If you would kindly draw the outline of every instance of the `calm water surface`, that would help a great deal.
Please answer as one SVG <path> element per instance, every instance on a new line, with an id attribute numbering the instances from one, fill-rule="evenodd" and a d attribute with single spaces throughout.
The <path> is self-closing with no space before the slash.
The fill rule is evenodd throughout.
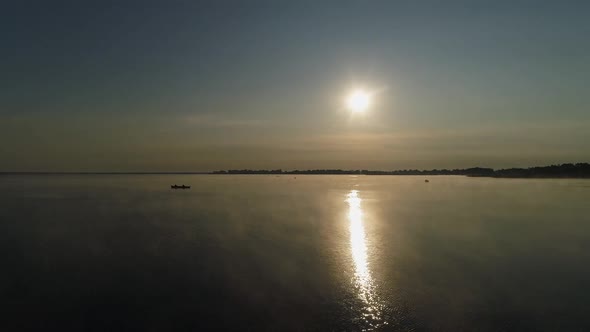
<path id="1" fill-rule="evenodd" d="M 213 329 L 255 331 L 590 331 L 590 180 L 526 180 L 453 177 L 412 177 L 408 176 L 142 175 L 70 175 L 66 176 L 0 176 L 0 299 L 2 306 L 0 329 L 4 331 L 20 330 L 159 331 L 191 331 Z M 169 190 L 171 184 L 192 184 L 191 190 Z"/>

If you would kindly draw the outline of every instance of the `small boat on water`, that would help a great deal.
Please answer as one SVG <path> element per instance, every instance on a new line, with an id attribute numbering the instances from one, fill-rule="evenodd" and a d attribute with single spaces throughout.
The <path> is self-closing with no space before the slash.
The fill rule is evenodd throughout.
<path id="1" fill-rule="evenodd" d="M 171 185 L 171 189 L 190 189 L 191 187 L 192 186 L 180 185 L 180 186 L 175 184 L 173 185 Z"/>
<path id="2" fill-rule="evenodd" d="M 426 178 L 425 183 L 428 183 L 430 181 L 427 179 Z"/>

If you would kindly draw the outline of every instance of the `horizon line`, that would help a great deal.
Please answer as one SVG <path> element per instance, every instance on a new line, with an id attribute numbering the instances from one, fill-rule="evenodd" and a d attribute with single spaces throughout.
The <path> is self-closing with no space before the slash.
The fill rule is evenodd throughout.
<path id="1" fill-rule="evenodd" d="M 244 171 L 253 172 L 280 172 L 275 174 L 295 172 L 333 171 L 348 172 L 392 172 L 415 171 L 423 172 L 444 171 L 455 171 L 475 169 L 503 170 L 510 169 L 522 169 L 539 168 L 569 165 L 580 165 L 589 164 L 586 162 L 577 162 L 575 163 L 563 163 L 540 166 L 519 167 L 497 168 L 477 166 L 461 168 L 444 168 L 422 169 L 414 169 L 408 168 L 404 169 L 386 170 L 354 169 L 325 168 L 309 169 L 291 169 L 285 170 L 280 168 L 272 169 L 252 169 L 248 168 L 234 169 L 223 169 L 211 171 L 0 171 L 0 175 L 94 175 L 118 175 L 116 174 L 125 175 L 181 175 L 192 174 L 215 175 L 232 175 L 228 172 Z"/>

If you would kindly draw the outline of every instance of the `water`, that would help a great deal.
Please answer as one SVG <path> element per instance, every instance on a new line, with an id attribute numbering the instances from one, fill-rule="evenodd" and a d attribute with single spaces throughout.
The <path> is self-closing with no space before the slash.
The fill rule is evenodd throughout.
<path id="1" fill-rule="evenodd" d="M 382 176 L 140 175 L 72 175 L 64 176 L 0 176 L 0 299 L 2 306 L 0 329 L 4 331 L 21 330 L 90 330 L 193 331 L 207 329 L 256 331 L 589 331 L 590 327 L 590 180 L 520 180 L 434 176 L 426 184 L 423 177 Z M 192 184 L 191 190 L 169 190 L 171 184 Z"/>

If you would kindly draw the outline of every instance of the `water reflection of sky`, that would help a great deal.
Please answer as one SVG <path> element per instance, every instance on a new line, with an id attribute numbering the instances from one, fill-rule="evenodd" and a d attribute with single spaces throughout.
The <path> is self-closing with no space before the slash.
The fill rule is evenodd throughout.
<path id="1" fill-rule="evenodd" d="M 366 234 L 363 219 L 363 213 L 361 205 L 362 201 L 357 190 L 351 190 L 347 197 L 346 201 L 349 206 L 348 216 L 350 236 L 351 252 L 355 271 L 353 280 L 353 284 L 359 298 L 362 302 L 361 319 L 370 330 L 386 324 L 382 317 L 383 305 L 379 300 L 376 291 L 376 286 L 372 276 L 368 261 L 368 255 Z"/>

